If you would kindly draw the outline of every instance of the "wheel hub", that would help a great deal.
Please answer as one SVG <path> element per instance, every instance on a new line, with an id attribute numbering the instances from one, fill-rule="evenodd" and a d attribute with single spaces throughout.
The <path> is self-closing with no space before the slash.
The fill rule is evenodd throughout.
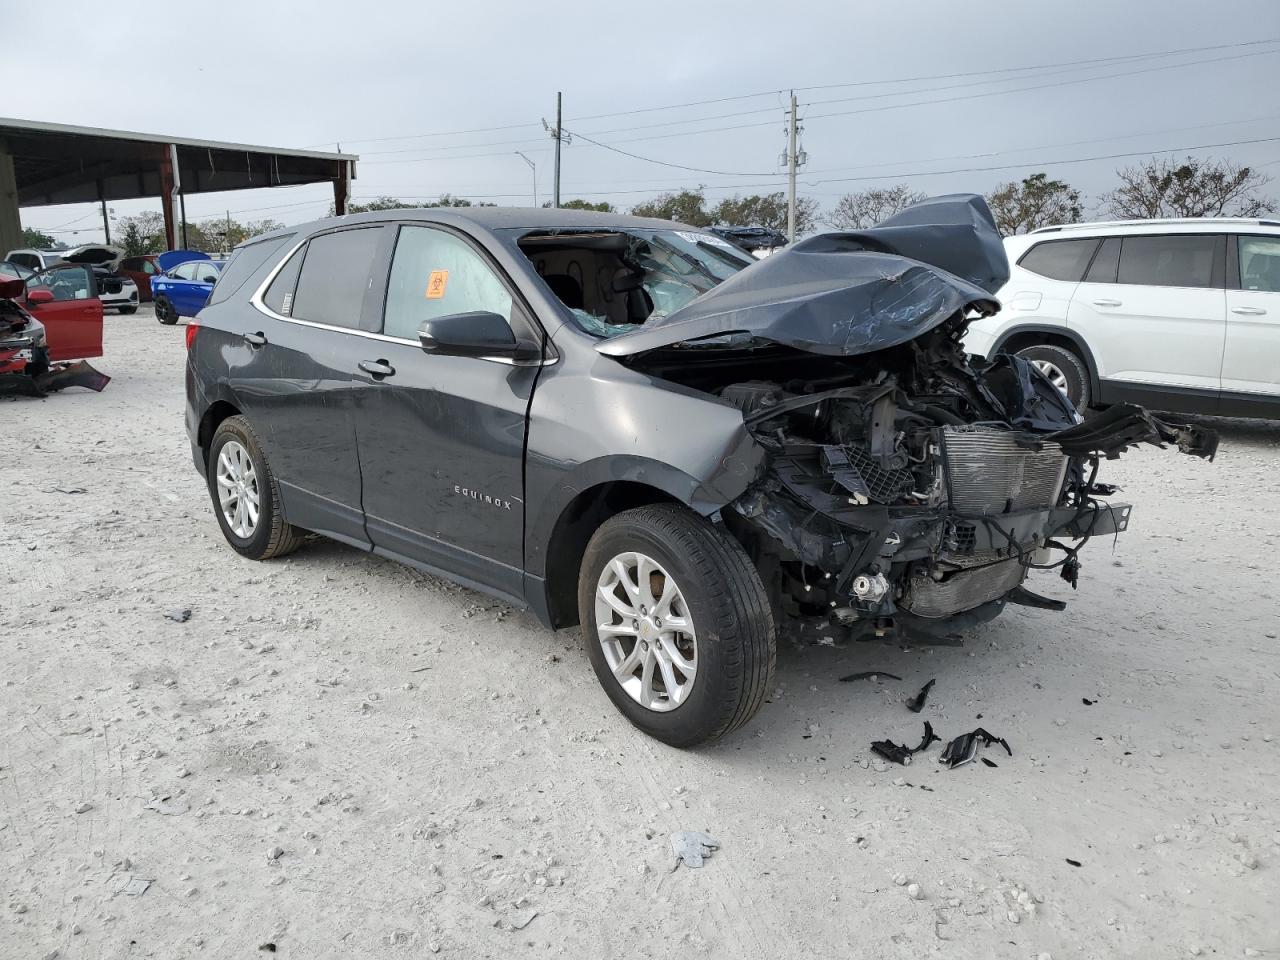
<path id="1" fill-rule="evenodd" d="M 595 606 L 597 633 L 605 659 L 616 680 L 629 696 L 646 708 L 662 713 L 676 708 L 690 695 L 697 670 L 697 645 L 695 629 L 679 586 L 657 562 L 643 554 L 632 552 L 617 555 L 604 567 L 597 585 Z"/>

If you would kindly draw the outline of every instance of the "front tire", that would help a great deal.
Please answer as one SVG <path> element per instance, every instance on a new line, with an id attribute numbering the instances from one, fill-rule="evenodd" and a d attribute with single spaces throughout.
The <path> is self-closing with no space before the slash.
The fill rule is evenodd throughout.
<path id="1" fill-rule="evenodd" d="M 1083 360 L 1072 351 L 1055 345 L 1038 345 L 1019 350 L 1016 355 L 1030 362 L 1049 378 L 1067 397 L 1076 409 L 1082 412 L 1088 408 L 1092 400 L 1088 370 Z"/>
<path id="2" fill-rule="evenodd" d="M 172 325 L 176 324 L 178 317 L 177 313 L 169 299 L 163 295 L 155 297 L 154 304 L 154 310 L 156 318 L 161 324 L 168 325 Z"/>
<path id="3" fill-rule="evenodd" d="M 290 553 L 302 542 L 303 533 L 285 521 L 281 509 L 278 485 L 258 438 L 246 417 L 237 415 L 225 419 L 215 431 L 209 450 L 206 468 L 207 481 L 216 516 L 225 538 L 232 548 L 249 559 L 264 560 Z"/>
<path id="4" fill-rule="evenodd" d="M 755 567 L 737 540 L 686 508 L 669 503 L 626 510 L 602 524 L 586 547 L 579 578 L 579 611 L 591 663 L 604 689 L 617 708 L 640 730 L 670 745 L 683 748 L 715 740 L 744 725 L 758 711 L 772 683 L 776 654 L 775 629 L 766 591 Z"/>

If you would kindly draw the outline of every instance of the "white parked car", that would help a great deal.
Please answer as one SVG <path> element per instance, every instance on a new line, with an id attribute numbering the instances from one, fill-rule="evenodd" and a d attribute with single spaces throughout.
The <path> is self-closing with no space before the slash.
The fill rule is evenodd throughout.
<path id="1" fill-rule="evenodd" d="M 1004 239 L 1011 267 L 1011 279 L 997 294 L 1003 308 L 997 315 L 971 323 L 964 342 L 969 352 L 985 356 L 1009 352 L 1031 360 L 1081 408 L 1130 401 L 1159 410 L 1280 419 L 1280 221 L 1226 218 L 1105 222 L 1051 227 Z"/>

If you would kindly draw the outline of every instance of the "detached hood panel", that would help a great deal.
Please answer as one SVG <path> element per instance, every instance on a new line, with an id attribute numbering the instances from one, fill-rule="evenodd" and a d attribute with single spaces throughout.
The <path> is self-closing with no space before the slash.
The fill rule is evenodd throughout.
<path id="1" fill-rule="evenodd" d="M 989 315 L 1000 308 L 993 294 L 1008 280 L 1009 268 L 999 232 L 984 199 L 975 195 L 953 195 L 926 200 L 866 231 L 822 234 L 799 242 L 747 268 L 671 314 L 648 321 L 637 330 L 596 344 L 598 352 L 615 357 L 630 356 L 688 341 L 739 333 L 818 354 L 849 356 L 893 347 L 919 336 L 961 311 L 972 308 Z"/>

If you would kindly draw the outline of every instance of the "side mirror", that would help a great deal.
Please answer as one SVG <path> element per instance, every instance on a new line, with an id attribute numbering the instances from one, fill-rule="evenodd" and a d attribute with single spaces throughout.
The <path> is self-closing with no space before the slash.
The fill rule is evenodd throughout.
<path id="1" fill-rule="evenodd" d="M 499 314 L 487 311 L 476 311 L 450 315 L 424 321 L 419 328 L 419 340 L 425 353 L 451 356 L 480 357 L 501 357 L 519 360 L 533 360 L 541 356 L 538 347 L 530 343 L 517 341 L 506 319 Z"/>
<path id="2" fill-rule="evenodd" d="M 28 304 L 36 305 L 53 302 L 55 298 L 53 292 L 46 288 L 38 287 L 28 291 L 26 298 Z"/>

